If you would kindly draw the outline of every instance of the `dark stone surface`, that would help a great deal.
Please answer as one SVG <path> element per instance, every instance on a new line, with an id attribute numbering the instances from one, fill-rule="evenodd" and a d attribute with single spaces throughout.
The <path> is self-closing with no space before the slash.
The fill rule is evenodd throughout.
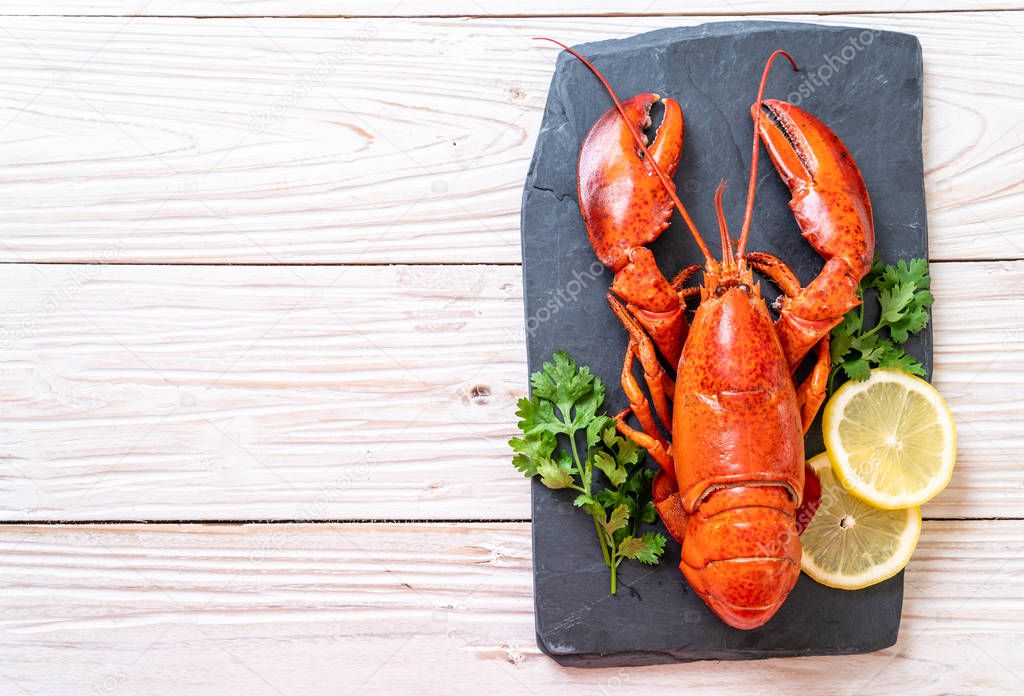
<path id="1" fill-rule="evenodd" d="M 686 125 L 684 153 L 675 179 L 681 196 L 713 250 L 718 246 L 712 210 L 713 188 L 723 176 L 730 182 L 724 206 L 733 231 L 741 221 L 752 128 L 749 110 L 765 58 L 775 49 L 789 49 L 803 70 L 794 74 L 780 60 L 769 79 L 767 96 L 795 101 L 822 119 L 844 140 L 862 170 L 874 205 L 879 254 L 886 260 L 928 256 L 921 148 L 922 72 L 920 44 L 914 36 L 850 28 L 769 22 L 740 22 L 661 30 L 626 39 L 587 44 L 578 48 L 603 71 L 622 98 L 647 90 L 676 98 L 683 107 Z M 680 547 L 671 542 L 662 563 L 654 569 L 629 562 L 621 568 L 619 595 L 608 594 L 608 572 L 600 558 L 591 521 L 572 507 L 566 493 L 551 491 L 534 482 L 533 501 L 536 624 L 539 646 L 563 665 L 608 666 L 706 659 L 742 659 L 778 656 L 848 654 L 877 650 L 894 644 L 900 623 L 903 575 L 857 593 L 828 589 L 802 576 L 783 609 L 763 628 L 747 632 L 726 627 L 691 591 L 677 567 Z M 608 410 L 626 405 L 618 380 L 626 336 L 603 300 L 613 276 L 597 263 L 588 243 L 576 200 L 576 166 L 580 142 L 593 122 L 610 106 L 610 99 L 585 67 L 564 53 L 559 58 L 523 199 L 522 226 L 529 368 L 532 372 L 558 348 L 591 367 L 608 384 Z M 787 206 L 789 195 L 766 157 L 762 155 L 750 250 L 769 250 L 786 260 L 805 283 L 817 273 L 823 262 L 802 238 Z M 700 257 L 679 218 L 651 247 L 667 275 Z M 910 348 L 931 369 L 930 331 Z M 820 435 L 808 440 L 808 456 L 822 450 Z"/>

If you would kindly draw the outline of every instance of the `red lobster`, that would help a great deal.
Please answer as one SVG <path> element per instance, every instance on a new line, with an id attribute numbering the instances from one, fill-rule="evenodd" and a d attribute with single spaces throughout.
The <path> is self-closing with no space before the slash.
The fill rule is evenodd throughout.
<path id="1" fill-rule="evenodd" d="M 667 529 L 682 545 L 680 568 L 692 588 L 723 621 L 736 628 L 751 629 L 766 623 L 784 602 L 799 576 L 801 552 L 799 535 L 808 520 L 797 514 L 805 497 L 804 436 L 824 398 L 830 363 L 828 334 L 859 301 L 856 288 L 869 269 L 875 249 L 871 203 L 862 177 L 846 147 L 826 125 L 794 104 L 762 98 L 772 61 L 781 54 L 797 67 L 787 52 L 777 51 L 767 59 L 751 114 L 755 125 L 745 213 L 735 250 L 722 209 L 723 181 L 715 192 L 714 205 L 721 241 L 721 261 L 715 261 L 671 183 L 682 150 L 683 116 L 677 101 L 663 99 L 665 117 L 650 147 L 641 131 L 651 126 L 650 111 L 659 94 L 639 94 L 621 103 L 598 69 L 572 49 L 559 44 L 587 65 L 606 87 L 615 105 L 596 122 L 583 142 L 579 160 L 578 200 L 593 250 L 616 275 L 607 300 L 630 336 L 620 380 L 631 405 L 617 417 L 619 430 L 649 451 L 661 468 L 654 482 L 654 502 Z M 790 206 L 804 237 L 826 261 L 820 274 L 805 287 L 781 259 L 764 252 L 746 252 L 755 192 L 760 140 L 791 193 Z M 704 256 L 702 285 L 685 289 L 684 282 L 701 266 L 688 267 L 670 281 L 661 273 L 648 247 L 668 225 L 674 209 L 678 211 Z M 753 277 L 754 270 L 770 278 L 781 290 L 774 321 Z M 812 350 L 816 351 L 812 371 L 798 386 L 792 375 Z M 650 396 L 649 401 L 632 372 L 638 358 Z M 685 298 L 700 296 L 691 324 L 687 321 Z M 640 430 L 625 423 L 630 412 L 636 416 Z M 670 442 L 660 430 L 654 415 L 671 435 Z M 663 367 L 662 359 L 675 368 L 675 378 Z"/>

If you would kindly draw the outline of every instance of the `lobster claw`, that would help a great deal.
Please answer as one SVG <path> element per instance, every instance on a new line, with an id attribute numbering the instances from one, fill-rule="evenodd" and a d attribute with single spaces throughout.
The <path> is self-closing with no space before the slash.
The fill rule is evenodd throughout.
<path id="1" fill-rule="evenodd" d="M 756 102 L 751 108 L 760 136 L 773 163 L 792 195 L 790 207 L 803 235 L 826 261 L 822 272 L 795 296 L 784 301 L 777 330 L 791 368 L 795 368 L 815 343 L 841 321 L 846 312 L 860 304 L 857 294 L 858 284 L 871 267 L 874 250 L 874 233 L 872 207 L 862 175 L 848 150 L 835 133 L 814 116 L 794 105 L 776 100 L 762 100 L 760 117 Z"/>
<path id="2" fill-rule="evenodd" d="M 594 124 L 583 143 L 579 161 L 578 193 L 580 206 L 592 247 L 603 264 L 617 272 L 628 262 L 629 251 L 653 242 L 668 225 L 673 209 L 672 200 L 650 164 L 645 162 L 628 126 L 613 107 Z M 678 102 L 666 98 L 664 119 L 649 150 L 668 177 L 675 172 L 682 149 L 683 135 L 683 118 Z M 657 94 L 641 93 L 623 102 L 624 109 L 634 127 L 642 131 L 651 125 L 650 111 L 653 104 L 661 98 Z"/>
<path id="3" fill-rule="evenodd" d="M 647 162 L 627 123 L 613 107 L 594 124 L 583 143 L 579 161 L 578 193 L 580 206 L 591 244 L 600 261 L 617 273 L 611 290 L 627 304 L 630 312 L 643 327 L 660 352 L 674 367 L 678 362 L 687 330 L 685 311 L 678 294 L 658 268 L 653 255 L 645 245 L 655 240 L 668 225 L 673 211 L 673 201 L 651 164 Z M 683 117 L 678 103 L 671 99 L 664 99 L 665 115 L 649 152 L 668 177 L 675 172 L 682 149 Z M 651 125 L 650 110 L 660 96 L 644 92 L 627 100 L 621 104 L 633 127 L 641 132 Z"/>

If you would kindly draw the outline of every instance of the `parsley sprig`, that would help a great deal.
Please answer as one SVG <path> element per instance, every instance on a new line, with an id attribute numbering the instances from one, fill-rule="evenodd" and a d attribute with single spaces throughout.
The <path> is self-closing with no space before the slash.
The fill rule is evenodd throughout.
<path id="1" fill-rule="evenodd" d="M 880 312 L 874 327 L 865 327 L 865 302 L 848 313 L 842 322 L 831 331 L 831 354 L 832 368 L 829 381 L 829 392 L 837 374 L 841 371 L 850 379 L 861 381 L 868 379 L 872 366 L 891 367 L 924 377 L 924 368 L 914 357 L 904 352 L 902 346 L 910 336 L 919 332 L 927 326 L 930 317 L 929 308 L 935 300 L 929 290 L 931 282 L 926 259 L 901 260 L 893 265 L 884 265 L 877 256 L 871 269 L 861 282 L 857 295 L 864 300 L 867 288 L 876 290 Z"/>
<path id="2" fill-rule="evenodd" d="M 511 439 L 509 443 L 516 453 L 512 464 L 527 477 L 538 477 L 541 483 L 551 489 L 570 489 L 578 492 L 572 504 L 592 517 L 604 561 L 611 573 L 611 594 L 617 593 L 617 569 L 624 559 L 633 559 L 645 564 L 657 564 L 667 541 L 661 533 L 640 533 L 639 524 L 653 522 L 657 515 L 649 494 L 654 472 L 643 465 L 644 453 L 636 444 L 618 434 L 613 419 L 599 412 L 606 392 L 603 382 L 585 366 L 579 366 L 562 350 L 531 376 L 532 398 L 519 400 L 517 413 L 522 436 Z M 606 485 L 595 487 L 594 470 L 601 472 Z"/>

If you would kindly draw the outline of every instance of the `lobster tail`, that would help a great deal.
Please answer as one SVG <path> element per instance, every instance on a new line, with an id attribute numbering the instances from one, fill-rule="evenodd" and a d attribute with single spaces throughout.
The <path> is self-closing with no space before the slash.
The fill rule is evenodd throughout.
<path id="1" fill-rule="evenodd" d="M 690 585 L 717 615 L 734 628 L 751 629 L 763 625 L 777 612 L 796 583 L 800 570 L 801 549 L 795 515 L 796 503 L 788 487 L 778 485 L 740 486 L 716 489 L 703 500 L 696 512 L 688 517 L 680 567 Z"/>

